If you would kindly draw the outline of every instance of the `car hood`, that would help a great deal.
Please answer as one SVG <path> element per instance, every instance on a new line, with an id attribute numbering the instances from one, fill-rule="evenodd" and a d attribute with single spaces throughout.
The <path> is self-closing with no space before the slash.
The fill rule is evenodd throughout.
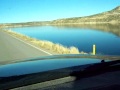
<path id="1" fill-rule="evenodd" d="M 56 55 L 52 56 L 40 57 L 34 58 L 18 61 L 17 61 L 13 63 L 2 65 L 0 67 L 0 77 L 2 77 L 15 76 L 28 74 L 42 72 L 53 70 L 59 69 L 72 67 L 79 66 L 87 65 L 88 64 L 101 63 L 101 60 L 106 59 L 105 61 L 107 62 L 111 60 L 115 60 L 120 58 L 119 56 L 102 56 L 86 55 L 75 55 L 77 54 L 73 55 L 73 54 L 71 55 Z"/>

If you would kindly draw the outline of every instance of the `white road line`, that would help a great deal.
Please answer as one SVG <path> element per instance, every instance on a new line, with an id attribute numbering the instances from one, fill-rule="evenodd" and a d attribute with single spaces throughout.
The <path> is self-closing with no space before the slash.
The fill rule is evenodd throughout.
<path id="1" fill-rule="evenodd" d="M 53 55 L 52 54 L 41 49 L 35 46 L 24 41 L 20 39 L 9 34 L 9 35 L 18 40 L 22 42 L 35 48 L 38 50 L 39 50 L 49 55 Z"/>

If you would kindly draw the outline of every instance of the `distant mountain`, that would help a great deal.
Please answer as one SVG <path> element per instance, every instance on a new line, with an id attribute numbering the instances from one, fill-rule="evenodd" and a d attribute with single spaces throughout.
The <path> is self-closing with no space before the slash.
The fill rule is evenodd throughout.
<path id="1" fill-rule="evenodd" d="M 51 22 L 47 21 L 40 21 L 38 22 L 28 22 L 16 23 L 8 23 L 0 24 L 0 28 L 9 27 L 23 27 L 36 26 L 40 26 L 47 25 Z"/>
<path id="2" fill-rule="evenodd" d="M 110 11 L 105 12 L 94 15 L 83 17 L 78 17 L 70 18 L 60 19 L 52 21 L 52 24 L 89 24 L 104 23 L 110 23 L 115 24 L 120 23 L 120 6 L 119 6 L 114 9 Z"/>
<path id="3" fill-rule="evenodd" d="M 71 25 L 80 24 L 104 24 L 108 23 L 113 24 L 120 24 L 120 6 L 117 7 L 113 9 L 113 10 L 101 13 L 94 15 L 83 17 L 77 17 L 69 18 L 59 19 L 51 21 L 46 21 L 34 22 L 30 22 L 16 23 L 12 23 L 0 24 L 0 28 L 5 27 L 24 27 L 28 26 L 26 27 L 31 26 L 39 26 L 43 25 L 41 26 L 46 25 L 69 25 L 73 24 Z"/>

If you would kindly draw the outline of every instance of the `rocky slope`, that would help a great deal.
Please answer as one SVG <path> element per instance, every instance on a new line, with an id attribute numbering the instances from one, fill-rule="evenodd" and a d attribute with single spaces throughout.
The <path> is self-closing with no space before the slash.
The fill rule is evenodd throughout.
<path id="1" fill-rule="evenodd" d="M 78 17 L 72 18 L 60 19 L 52 21 L 52 24 L 89 24 L 104 23 L 111 23 L 116 24 L 120 23 L 120 6 L 119 6 L 114 9 L 110 11 L 104 12 L 99 14 L 83 17 Z"/>

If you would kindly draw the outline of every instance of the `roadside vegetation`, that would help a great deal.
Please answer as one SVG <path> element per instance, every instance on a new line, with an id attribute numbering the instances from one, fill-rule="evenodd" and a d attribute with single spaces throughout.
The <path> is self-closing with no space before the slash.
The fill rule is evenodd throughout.
<path id="1" fill-rule="evenodd" d="M 81 52 L 78 50 L 79 49 L 73 46 L 69 47 L 62 46 L 64 45 L 54 43 L 49 41 L 44 40 L 40 40 L 33 38 L 27 36 L 19 33 L 14 32 L 10 30 L 3 30 L 13 36 L 23 40 L 29 42 L 34 45 L 38 46 L 39 48 L 43 48 L 51 51 L 57 54 L 88 54 L 82 51 Z"/>

